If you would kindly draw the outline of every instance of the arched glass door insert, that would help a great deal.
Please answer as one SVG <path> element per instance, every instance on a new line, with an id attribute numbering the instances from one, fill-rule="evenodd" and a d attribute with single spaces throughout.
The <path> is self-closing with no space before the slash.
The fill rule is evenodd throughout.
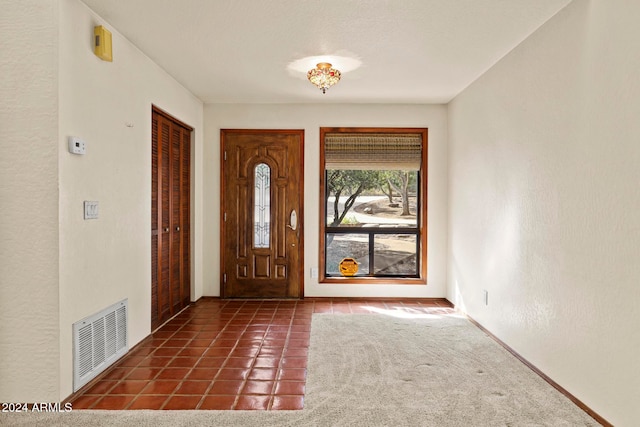
<path id="1" fill-rule="evenodd" d="M 254 181 L 255 185 L 254 202 L 254 248 L 269 248 L 270 244 L 271 201 L 270 194 L 270 167 L 264 163 L 259 163 L 254 170 Z"/>

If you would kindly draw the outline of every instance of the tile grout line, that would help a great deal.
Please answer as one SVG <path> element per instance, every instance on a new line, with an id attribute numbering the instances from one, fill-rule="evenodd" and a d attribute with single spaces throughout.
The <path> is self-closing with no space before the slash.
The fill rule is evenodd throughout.
<path id="1" fill-rule="evenodd" d="M 158 373 L 154 378 L 148 382 L 155 381 L 158 376 L 166 369 L 167 369 L 169 364 L 176 358 L 180 351 L 178 351 Z M 142 392 L 150 385 L 148 383 L 147 385 L 140 390 L 140 391 L 128 405 L 125 409 L 128 409 L 138 398 L 142 396 Z M 186 325 L 189 320 L 193 319 L 193 315 L 190 318 L 186 319 L 183 323 L 170 337 L 165 340 L 165 343 Z M 173 395 L 173 393 L 165 395 L 161 394 L 158 395 L 166 396 L 164 401 L 159 410 L 163 409 L 169 401 Z M 181 380 L 173 391 L 177 390 L 184 380 Z M 185 345 L 182 349 L 186 348 L 193 339 L 192 337 Z M 184 378 L 192 371 L 189 370 Z M 156 352 L 158 349 L 157 347 L 152 354 Z M 151 355 L 147 356 L 151 358 Z M 159 348 L 163 347 L 161 345 Z"/>
<path id="2" fill-rule="evenodd" d="M 235 349 L 238 348 L 238 344 L 241 338 L 237 338 L 235 345 L 229 350 L 229 352 L 221 366 L 218 369 L 218 371 L 212 380 L 209 385 L 205 390 L 201 398 L 197 404 L 195 409 L 199 409 L 204 401 L 209 392 L 212 388 L 221 371 L 226 365 Z M 231 318 L 227 322 L 224 328 L 219 332 L 221 333 L 232 323 L 233 319 L 237 316 L 241 309 L 247 305 L 245 301 L 240 307 L 239 307 Z M 244 386 L 246 382 L 246 377 L 242 382 L 242 384 L 235 396 L 234 402 L 231 406 L 232 410 L 236 406 L 239 399 L 240 393 Z M 245 327 L 241 335 L 246 332 L 251 320 L 255 319 L 256 313 L 254 310 L 253 315 Z"/>
<path id="3" fill-rule="evenodd" d="M 295 315 L 295 306 L 290 319 L 287 334 L 279 360 L 276 369 L 276 377 L 272 385 L 269 400 L 267 404 L 267 410 L 271 410 L 274 401 L 275 395 L 275 391 L 279 382 L 278 375 L 280 374 L 283 364 L 283 362 L 290 338 L 291 330 L 291 326 L 293 322 Z M 297 305 L 297 301 L 295 304 Z"/>
<path id="4" fill-rule="evenodd" d="M 237 348 L 238 343 L 237 339 L 235 345 L 231 348 L 226 356 L 224 362 L 220 366 L 211 381 L 209 385 L 205 390 L 200 400 L 196 405 L 196 410 L 201 406 L 216 380 L 222 370 L 226 365 L 229 359 L 235 348 Z M 235 312 L 226 322 L 224 326 L 220 331 L 216 339 L 225 331 L 232 321 L 238 314 L 239 311 L 244 307 L 245 303 L 244 303 L 238 307 Z M 229 305 L 229 301 L 227 301 L 220 311 Z M 237 400 L 237 394 L 232 407 L 232 409 L 235 405 Z M 215 339 L 211 344 L 212 346 L 215 342 Z"/>
<path id="5" fill-rule="evenodd" d="M 284 347 L 282 356 L 280 360 L 280 365 L 277 372 L 281 372 L 283 368 L 283 363 L 288 345 L 290 341 L 291 337 L 292 329 L 298 308 L 298 302 L 296 301 L 292 315 L 290 320 L 287 338 L 285 342 L 285 347 Z M 271 409 L 275 400 L 276 395 L 275 394 L 276 387 L 280 380 L 278 380 L 278 383 L 274 382 L 274 387 L 273 389 L 274 395 L 270 398 L 269 409 Z M 305 362 L 305 369 L 306 371 L 306 366 L 308 362 L 308 353 L 307 355 L 307 359 Z M 306 388 L 306 373 L 304 383 Z M 303 402 L 304 400 L 304 393 L 303 395 Z"/>
<path id="6" fill-rule="evenodd" d="M 190 374 L 193 369 L 192 367 L 183 378 L 172 391 L 171 393 L 167 394 L 165 400 L 161 406 L 160 406 L 159 410 L 161 410 L 166 406 L 173 396 L 175 396 L 175 391 L 178 390 L 183 383 L 185 378 Z M 163 371 L 168 368 L 170 363 L 177 358 L 180 351 L 178 351 L 167 364 L 163 368 L 158 374 L 158 375 Z M 193 314 L 189 319 L 185 319 L 185 322 L 174 334 L 181 330 L 187 324 L 189 320 L 193 319 Z M 193 341 L 194 338 L 192 338 L 181 348 L 183 349 L 187 348 L 189 343 Z M 142 396 L 142 392 L 146 387 L 140 391 L 138 396 Z"/>
<path id="7" fill-rule="evenodd" d="M 196 362 L 188 371 L 181 381 L 180 379 L 175 388 L 169 394 L 157 394 L 159 396 L 166 396 L 165 400 L 158 410 L 162 410 L 175 395 L 175 393 L 185 381 L 188 376 L 195 368 L 198 362 Z M 156 375 L 152 381 L 157 380 L 157 378 L 165 369 L 169 368 L 169 364 L 178 357 L 181 350 L 188 348 L 188 344 L 194 340 L 195 336 L 187 341 L 185 344 L 168 362 Z M 175 331 L 170 337 L 165 340 L 165 343 L 186 325 L 186 324 L 195 317 L 193 315 L 186 319 L 185 318 L 183 325 Z M 125 409 L 128 409 L 139 397 L 143 396 L 143 391 L 148 387 L 148 383 L 134 398 L 127 406 Z M 219 312 L 223 310 L 224 306 L 217 311 Z M 203 356 L 201 355 L 198 360 L 200 360 Z M 202 333 L 202 328 L 198 331 Z M 151 394 L 148 396 L 154 396 L 155 394 Z M 215 340 L 215 337 L 212 341 L 212 344 Z M 218 334 L 222 332 L 223 328 Z M 152 357 L 150 355 L 146 357 Z"/>

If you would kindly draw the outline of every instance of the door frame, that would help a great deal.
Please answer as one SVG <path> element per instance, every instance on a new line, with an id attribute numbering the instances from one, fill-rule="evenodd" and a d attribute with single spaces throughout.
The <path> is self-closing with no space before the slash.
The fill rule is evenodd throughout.
<path id="1" fill-rule="evenodd" d="M 221 128 L 220 133 L 220 265 L 220 275 L 219 279 L 220 287 L 220 298 L 226 298 L 224 278 L 226 232 L 224 216 L 225 212 L 225 204 L 224 191 L 226 183 L 225 180 L 225 133 L 230 134 L 253 134 L 257 135 L 268 134 L 295 134 L 300 136 L 299 148 L 300 156 L 300 164 L 298 168 L 298 174 L 297 178 L 299 183 L 298 195 L 299 205 L 299 233 L 298 246 L 299 250 L 298 271 L 298 299 L 304 298 L 304 187 L 304 143 L 305 129 L 231 129 Z"/>

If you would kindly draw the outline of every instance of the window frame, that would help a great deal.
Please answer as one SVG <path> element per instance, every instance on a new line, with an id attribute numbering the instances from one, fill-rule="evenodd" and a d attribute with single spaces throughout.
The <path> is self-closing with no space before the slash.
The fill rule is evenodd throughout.
<path id="1" fill-rule="evenodd" d="M 427 216 L 428 212 L 427 205 L 428 171 L 428 128 L 408 128 L 346 127 L 320 127 L 320 220 L 319 283 L 338 284 L 426 284 L 427 270 Z M 403 277 L 394 275 L 378 276 L 326 276 L 326 237 L 328 233 L 334 232 L 335 228 L 327 227 L 326 220 L 327 216 L 326 195 L 327 186 L 326 181 L 327 177 L 325 155 L 325 137 L 326 133 L 397 134 L 419 134 L 422 142 L 422 154 L 421 165 L 418 175 L 419 181 L 417 187 L 417 214 L 418 244 L 417 263 L 418 275 Z M 341 227 L 340 233 L 351 231 L 358 234 L 402 234 L 402 228 L 396 229 L 395 233 L 389 229 L 380 229 L 376 228 L 368 229 L 345 227 Z"/>

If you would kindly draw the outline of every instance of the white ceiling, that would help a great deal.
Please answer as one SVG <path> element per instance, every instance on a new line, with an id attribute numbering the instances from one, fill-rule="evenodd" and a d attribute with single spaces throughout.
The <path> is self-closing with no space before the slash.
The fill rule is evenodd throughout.
<path id="1" fill-rule="evenodd" d="M 81 0 L 106 20 L 108 26 L 122 34 L 205 103 L 446 103 L 454 97 L 572 0 L 151 0 Z M 341 63 L 332 56 L 350 57 L 362 62 L 360 68 L 343 72 L 342 81 L 323 94 L 307 81 L 305 72 L 293 72 L 288 69 L 289 64 L 304 57 L 325 55 L 339 70 Z M 117 46 L 114 46 L 114 61 L 118 60 Z"/>

